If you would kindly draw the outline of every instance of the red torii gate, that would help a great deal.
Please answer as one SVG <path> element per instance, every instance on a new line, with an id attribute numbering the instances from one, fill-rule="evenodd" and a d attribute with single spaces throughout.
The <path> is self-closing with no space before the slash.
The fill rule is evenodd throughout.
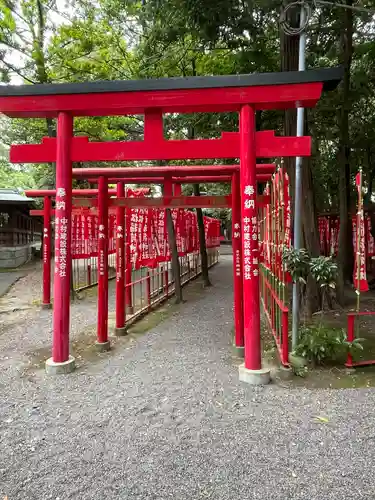
<path id="1" fill-rule="evenodd" d="M 44 197 L 44 210 L 30 210 L 30 215 L 37 216 L 43 216 L 44 223 L 43 236 L 43 277 L 42 308 L 51 308 L 51 297 L 50 293 L 51 281 L 51 267 L 50 260 L 51 252 L 50 229 L 50 218 L 55 215 L 55 210 L 51 208 L 51 198 L 56 197 L 56 190 L 26 190 L 27 197 Z M 131 272 L 130 252 L 124 252 L 123 247 L 124 239 L 117 237 L 116 254 L 116 262 L 124 264 L 123 255 L 127 256 L 125 270 L 118 266 L 117 270 L 116 293 L 116 334 L 125 333 L 125 313 L 123 297 L 123 288 L 126 290 L 126 303 L 130 310 L 132 305 L 130 289 L 124 285 L 130 280 Z M 213 202 L 216 198 L 222 206 L 231 207 L 231 198 L 227 196 L 203 196 L 198 199 L 193 197 L 181 197 L 181 184 L 202 182 L 202 177 L 188 177 L 171 177 L 174 185 L 174 195 L 179 198 L 171 199 L 172 202 L 181 200 L 179 206 L 195 206 L 201 202 L 202 207 L 214 205 L 219 206 L 218 202 Z M 156 200 L 131 198 L 127 200 L 122 194 L 125 189 L 118 183 L 123 183 L 124 177 L 114 178 L 109 178 L 108 182 L 114 182 L 118 184 L 117 189 L 107 189 L 108 196 L 118 196 L 116 202 L 112 209 L 116 211 L 117 226 L 124 227 L 124 206 L 117 203 L 119 197 L 124 201 L 133 201 L 134 206 L 143 207 L 150 206 L 153 202 L 155 206 L 166 206 L 165 198 Z M 98 195 L 99 189 L 72 189 L 73 205 L 72 214 L 76 210 L 81 211 L 79 200 L 74 200 L 75 197 L 92 197 Z M 257 172 L 269 172 L 257 174 L 257 182 L 267 182 L 271 177 L 271 172 L 275 171 L 275 164 L 257 164 Z M 236 340 L 243 343 L 243 329 L 241 312 L 239 307 L 235 307 Z M 203 178 L 205 182 L 232 182 L 232 176 L 217 175 Z M 142 183 L 163 184 L 171 180 L 161 177 L 142 178 Z M 84 206 L 97 206 L 96 201 L 85 200 Z M 139 181 L 138 177 L 130 178 L 126 176 L 126 183 Z M 129 173 L 131 169 L 121 169 L 123 174 Z M 90 183 L 98 183 L 98 179 L 89 179 Z M 262 199 L 267 202 L 264 197 L 258 197 L 258 202 Z M 179 171 L 185 167 L 177 167 Z M 234 277 L 234 281 L 238 281 L 238 278 Z"/>
<path id="2" fill-rule="evenodd" d="M 115 179 L 118 184 L 118 199 L 109 201 L 109 205 L 118 207 L 116 212 L 117 226 L 124 227 L 124 213 L 120 207 L 156 207 L 160 208 L 175 207 L 206 207 L 213 206 L 232 207 L 235 198 L 240 196 L 239 192 L 232 191 L 232 195 L 226 196 L 202 196 L 198 198 L 193 196 L 181 197 L 181 183 L 207 182 L 209 178 L 216 182 L 233 181 L 234 175 L 239 173 L 239 166 L 231 167 L 235 174 L 231 176 L 201 177 L 170 177 L 171 171 L 182 176 L 186 172 L 190 173 L 193 168 L 197 175 L 202 168 L 204 172 L 206 168 L 217 170 L 215 166 L 209 167 L 185 167 L 179 166 L 175 167 L 148 167 L 147 172 L 151 171 L 160 175 L 164 173 L 165 177 L 146 177 L 151 183 L 161 179 L 164 186 L 164 198 L 124 198 L 123 193 L 122 181 L 129 181 L 129 175 L 133 173 L 132 168 L 108 169 L 73 169 L 73 178 L 86 178 L 94 175 L 98 177 L 97 181 L 103 190 L 105 187 L 102 177 L 106 177 L 110 182 L 114 180 L 111 176 L 114 169 L 116 175 L 122 175 Z M 235 322 L 235 345 L 242 348 L 243 344 L 242 293 L 242 275 L 238 276 L 234 273 L 234 287 L 237 291 L 234 310 Z M 119 278 L 116 282 L 116 330 L 120 332 L 125 321 L 123 309 L 123 292 L 125 284 L 122 279 L 124 275 L 119 268 L 118 273 Z M 276 164 L 256 164 L 257 172 L 270 172 L 266 174 L 257 174 L 257 180 L 264 181 L 269 180 L 276 167 Z M 121 256 L 124 252 L 123 245 L 123 239 L 117 239 L 117 255 Z M 257 198 L 260 204 L 270 202 L 263 195 Z M 90 200 L 85 200 L 84 206 L 96 204 Z M 229 166 L 224 166 L 218 170 L 226 172 Z M 100 310 L 105 309 L 105 303 L 99 305 Z M 100 328 L 106 330 L 104 319 Z M 234 247 L 240 244 L 240 240 L 235 240 Z M 143 181 L 147 179 L 142 176 L 138 179 Z M 104 287 L 104 278 L 101 286 Z M 103 199 L 107 194 L 103 193 Z M 127 297 L 127 303 L 131 300 Z M 165 195 L 169 192 L 169 196 Z"/>
<path id="3" fill-rule="evenodd" d="M 310 154 L 310 137 L 288 138 L 275 137 L 272 132 L 255 132 L 255 110 L 314 106 L 320 97 L 322 90 L 334 88 L 343 75 L 340 67 L 308 71 L 214 77 L 113 82 L 95 82 L 76 84 L 29 85 L 16 87 L 4 86 L 0 88 L 0 111 L 11 117 L 58 117 L 57 139 L 46 139 L 42 145 L 12 147 L 11 161 L 56 162 L 56 208 L 59 227 L 55 250 L 59 263 L 55 278 L 55 295 L 53 356 L 46 364 L 47 371 L 54 372 L 74 370 L 74 360 L 69 354 L 69 266 L 64 268 L 61 264 L 70 261 L 70 216 L 72 207 L 71 188 L 71 166 L 73 161 L 122 161 L 215 158 L 240 158 L 241 205 L 234 209 L 236 220 L 234 228 L 241 230 L 243 247 L 234 257 L 244 267 L 243 292 L 243 308 L 245 351 L 245 363 L 240 368 L 240 379 L 253 384 L 269 382 L 269 371 L 261 366 L 259 283 L 257 225 L 256 174 L 256 157 L 306 156 Z M 220 139 L 175 141 L 166 141 L 163 137 L 162 113 L 191 113 L 196 112 L 240 112 L 240 132 L 224 133 Z M 145 114 L 144 142 L 91 143 L 85 138 L 73 138 L 73 116 L 101 116 L 127 114 Z"/>
<path id="4" fill-rule="evenodd" d="M 188 197 L 179 197 L 180 191 L 174 193 L 172 198 L 172 184 L 177 178 L 169 175 L 178 173 L 180 176 L 190 174 L 193 170 L 196 175 L 203 170 L 203 174 L 208 169 L 217 170 L 217 166 L 207 167 L 200 167 L 196 166 L 188 167 L 149 167 L 141 171 L 139 180 L 143 181 L 146 173 L 165 174 L 163 182 L 170 192 L 170 196 L 161 198 L 145 199 L 136 199 L 122 198 L 114 200 L 111 205 L 133 207 L 157 207 L 161 208 L 172 207 L 208 207 L 212 206 L 231 207 L 235 204 L 239 204 L 240 192 L 235 179 L 239 172 L 239 166 L 232 166 L 234 174 L 230 177 L 223 177 L 217 176 L 216 181 L 230 179 L 232 183 L 232 196 L 203 196 L 198 199 L 194 196 Z M 244 337 L 242 295 L 242 273 L 238 273 L 238 261 L 234 260 L 234 280 L 235 300 L 234 307 L 235 329 L 235 344 L 237 352 L 243 354 Z M 122 175 L 114 179 L 118 182 L 127 180 L 132 173 L 133 168 L 119 168 L 117 169 L 73 169 L 73 178 L 86 178 L 90 176 L 105 177 L 113 181 L 112 175 Z M 276 167 L 276 164 L 256 164 L 257 178 L 260 182 L 269 180 Z M 237 229 L 233 229 L 233 251 L 237 256 L 241 245 L 241 240 L 236 237 L 240 234 Z M 190 177 L 179 178 L 179 182 L 203 182 L 201 177 Z M 264 196 L 258 196 L 258 205 L 269 202 Z M 227 171 L 228 166 L 223 166 L 218 168 L 224 175 Z M 122 317 L 120 299 L 118 307 L 120 312 L 116 317 Z M 268 172 L 268 174 L 258 174 L 258 172 Z M 116 296 L 122 297 L 120 289 L 118 294 Z M 202 178 L 207 181 L 207 177 Z M 237 196 L 238 201 L 234 201 Z M 91 201 L 90 206 L 94 205 Z"/>

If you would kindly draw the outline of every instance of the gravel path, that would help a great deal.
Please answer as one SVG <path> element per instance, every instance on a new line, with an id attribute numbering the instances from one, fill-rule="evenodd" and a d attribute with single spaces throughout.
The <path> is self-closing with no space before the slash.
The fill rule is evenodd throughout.
<path id="1" fill-rule="evenodd" d="M 238 382 L 236 361 L 230 355 L 230 339 L 232 302 L 231 261 L 228 255 L 212 272 L 213 288 L 205 291 L 202 300 L 185 303 L 179 312 L 130 345 L 97 363 L 66 377 L 48 378 L 40 371 L 33 377 L 20 377 L 16 368 L 28 343 L 46 340 L 49 327 L 43 327 L 44 312 L 38 313 L 38 319 L 27 318 L 0 337 L 1 369 L 0 430 L 0 498 L 7 495 L 8 500 L 60 500 L 159 499 L 188 500 L 207 499 L 308 500 L 373 499 L 375 495 L 374 460 L 375 393 L 373 389 L 349 390 L 286 390 L 280 387 L 252 388 Z M 4 358 L 4 353 L 15 358 L 12 363 Z M 92 305 L 87 305 L 86 314 L 92 313 Z M 18 346 L 11 338 L 20 335 Z M 329 421 L 317 420 L 316 416 L 325 417 Z"/>
<path id="2" fill-rule="evenodd" d="M 13 272 L 0 272 L 0 298 L 7 293 L 11 286 L 24 275 L 23 273 Z"/>

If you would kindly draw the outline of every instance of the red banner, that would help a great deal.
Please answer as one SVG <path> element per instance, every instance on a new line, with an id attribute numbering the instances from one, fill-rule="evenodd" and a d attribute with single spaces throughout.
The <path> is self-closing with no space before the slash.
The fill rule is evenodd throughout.
<path id="1" fill-rule="evenodd" d="M 282 282 L 290 282 L 291 278 L 288 272 L 284 269 L 282 261 L 283 249 L 291 247 L 291 201 L 289 187 L 289 177 L 284 169 L 280 167 L 273 177 L 271 183 L 267 185 L 264 191 L 265 196 L 271 195 L 271 204 L 262 208 L 260 216 L 261 224 L 261 234 L 259 237 L 262 262 Z"/>
<path id="2" fill-rule="evenodd" d="M 212 248 L 216 247 L 220 245 L 220 221 L 217 219 L 208 217 L 204 217 L 205 232 L 206 240 L 206 244 L 207 248 Z"/>
<path id="3" fill-rule="evenodd" d="M 72 241 L 71 245 L 72 249 L 72 259 L 86 259 L 92 257 L 97 257 L 98 253 L 98 247 L 97 243 L 98 235 L 98 221 L 97 216 L 92 214 L 88 211 L 82 210 L 81 214 L 72 215 Z M 116 250 L 115 235 L 115 215 L 110 215 L 108 220 L 109 254 L 113 254 Z"/>
<path id="4" fill-rule="evenodd" d="M 168 235 L 164 209 L 146 208 L 130 209 L 126 213 L 130 219 L 126 226 L 125 237 L 129 244 L 131 259 L 134 268 L 147 267 L 156 267 L 158 263 L 170 260 L 170 252 L 168 242 Z M 74 215 L 72 219 L 72 259 L 80 259 L 98 256 L 98 217 L 86 209 L 82 209 L 82 213 Z M 171 213 L 175 228 L 177 247 L 180 257 L 199 250 L 199 242 L 196 213 L 189 210 L 179 209 L 172 209 Z M 204 217 L 206 240 L 207 248 L 219 247 L 220 243 L 220 221 L 214 218 Z M 116 252 L 116 220 L 114 214 L 110 214 L 108 220 L 108 235 L 109 241 L 108 250 L 110 254 Z M 145 196 L 144 191 L 133 191 L 127 190 L 127 196 Z"/>
<path id="5" fill-rule="evenodd" d="M 284 200 L 285 210 L 284 214 L 285 218 L 284 225 L 285 230 L 284 235 L 284 248 L 290 249 L 292 244 L 291 239 L 291 200 L 289 186 L 289 178 L 288 174 L 284 171 Z M 288 284 L 292 282 L 291 276 L 289 272 L 285 271 L 285 280 Z"/>
<path id="6" fill-rule="evenodd" d="M 356 230 L 353 232 L 355 236 L 354 244 L 355 252 L 355 261 L 353 275 L 353 281 L 355 289 L 359 292 L 367 292 L 369 289 L 366 274 L 366 256 L 365 233 L 365 222 L 362 204 L 362 175 L 360 171 L 356 177 L 356 183 L 358 191 L 358 209 L 356 221 Z"/>

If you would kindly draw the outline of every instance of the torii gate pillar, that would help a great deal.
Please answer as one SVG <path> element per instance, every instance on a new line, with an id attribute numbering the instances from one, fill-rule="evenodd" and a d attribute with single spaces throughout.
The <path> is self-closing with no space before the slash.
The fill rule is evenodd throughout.
<path id="1" fill-rule="evenodd" d="M 257 204 L 256 157 L 255 110 L 251 105 L 243 105 L 240 114 L 240 177 L 241 199 L 241 215 L 243 290 L 243 305 L 245 360 L 244 364 L 239 366 L 239 377 L 241 381 L 254 385 L 263 385 L 270 382 L 270 369 L 262 368 L 261 355 L 260 312 L 259 279 L 259 258 L 258 235 Z"/>
<path id="2" fill-rule="evenodd" d="M 241 228 L 241 201 L 240 178 L 239 172 L 232 175 L 232 238 L 233 260 L 233 272 L 234 294 L 234 337 L 233 350 L 236 355 L 243 358 L 244 356 L 244 340 L 243 317 L 243 264 L 242 251 Z"/>
<path id="3" fill-rule="evenodd" d="M 43 235 L 43 242 L 42 240 L 43 248 L 43 292 L 42 309 L 52 309 L 51 298 L 51 200 L 50 196 L 45 196 L 44 198 Z"/>
<path id="4" fill-rule="evenodd" d="M 54 294 L 53 323 L 53 340 L 52 357 L 46 361 L 46 373 L 51 374 L 69 373 L 75 370 L 75 360 L 69 353 L 70 309 L 71 252 L 71 226 L 72 204 L 72 172 L 71 147 L 73 132 L 73 117 L 65 112 L 60 112 L 58 116 L 57 131 L 56 176 L 55 234 Z"/>
<path id="5" fill-rule="evenodd" d="M 125 208 L 120 206 L 116 208 L 116 319 L 115 334 L 119 336 L 125 335 L 127 331 L 125 324 L 125 246 Z M 125 190 L 123 182 L 117 182 L 117 198 L 121 198 L 125 197 Z"/>

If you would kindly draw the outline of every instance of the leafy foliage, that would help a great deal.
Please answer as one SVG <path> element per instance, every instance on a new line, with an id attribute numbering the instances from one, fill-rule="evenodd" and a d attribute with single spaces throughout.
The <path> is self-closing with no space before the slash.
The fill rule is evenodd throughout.
<path id="1" fill-rule="evenodd" d="M 327 303 L 331 299 L 336 286 L 337 268 L 337 264 L 333 262 L 332 257 L 318 256 L 320 257 L 311 257 L 305 249 L 301 249 L 297 250 L 293 248 L 284 248 L 283 253 L 283 264 L 295 283 L 299 283 L 303 285 L 302 292 L 302 299 L 304 299 L 306 289 L 304 286 L 307 284 L 309 277 L 315 281 L 322 291 L 321 300 L 322 312 Z"/>
<path id="2" fill-rule="evenodd" d="M 6 161 L 0 160 L 0 188 L 13 188 L 18 190 L 21 192 L 27 189 L 31 189 L 36 187 L 35 182 L 32 171 L 24 169 L 20 170 L 20 169 L 9 165 Z"/>
<path id="3" fill-rule="evenodd" d="M 335 280 L 337 273 L 337 264 L 333 262 L 332 257 L 320 256 L 315 258 L 311 258 L 310 263 L 310 271 L 313 277 L 321 287 L 328 288 L 335 288 Z"/>
<path id="4" fill-rule="evenodd" d="M 288 272 L 290 273 L 293 282 L 298 282 L 306 284 L 307 278 L 310 271 L 310 257 L 308 253 L 304 248 L 297 250 L 293 248 L 283 248 L 283 264 Z"/>
<path id="5" fill-rule="evenodd" d="M 339 359 L 344 359 L 349 352 L 353 354 L 359 350 L 363 350 L 363 345 L 364 339 L 358 338 L 352 342 L 348 342 L 346 338 L 346 334 L 345 330 L 320 325 L 301 328 L 300 335 L 300 340 L 295 350 L 295 354 L 304 358 L 314 364 L 323 364 L 326 362 L 333 362 Z"/>
<path id="6" fill-rule="evenodd" d="M 321 289 L 322 291 L 322 309 L 324 309 L 325 303 L 330 297 L 332 291 L 336 289 L 337 268 L 337 264 L 333 262 L 332 257 L 319 256 L 311 259 L 310 264 L 310 271 L 311 275 Z"/>

